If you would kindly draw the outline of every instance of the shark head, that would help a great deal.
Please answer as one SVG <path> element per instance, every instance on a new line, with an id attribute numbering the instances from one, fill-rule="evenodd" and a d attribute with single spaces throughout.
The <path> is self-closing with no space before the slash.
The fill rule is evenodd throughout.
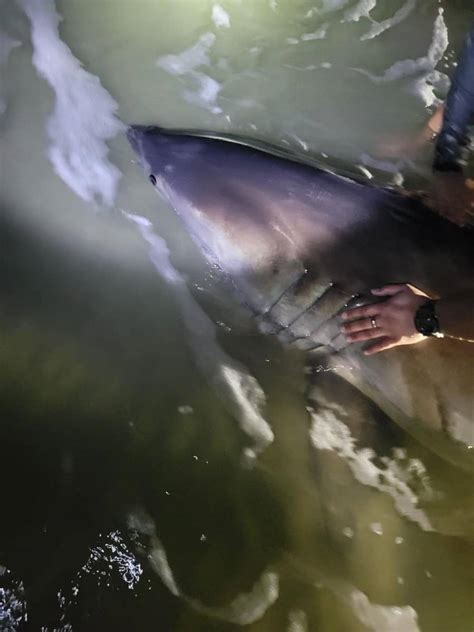
<path id="1" fill-rule="evenodd" d="M 184 222 L 187 230 L 209 260 L 230 276 L 238 288 L 243 291 L 245 302 L 259 313 L 265 313 L 284 291 L 305 273 L 304 246 L 307 236 L 298 223 L 297 212 L 291 218 L 291 209 L 296 210 L 297 200 L 289 194 L 284 196 L 285 205 L 281 205 L 281 177 L 278 172 L 279 161 L 274 158 L 236 142 L 224 142 L 215 138 L 166 131 L 156 127 L 135 126 L 128 129 L 128 138 L 153 187 L 174 209 Z M 294 183 L 295 191 L 299 184 Z"/>

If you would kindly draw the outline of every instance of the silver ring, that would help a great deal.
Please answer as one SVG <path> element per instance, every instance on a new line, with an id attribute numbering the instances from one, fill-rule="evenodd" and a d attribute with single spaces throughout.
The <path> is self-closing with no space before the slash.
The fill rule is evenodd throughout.
<path id="1" fill-rule="evenodd" d="M 377 317 L 373 316 L 369 318 L 371 319 L 370 320 L 372 328 L 377 328 L 376 318 Z"/>

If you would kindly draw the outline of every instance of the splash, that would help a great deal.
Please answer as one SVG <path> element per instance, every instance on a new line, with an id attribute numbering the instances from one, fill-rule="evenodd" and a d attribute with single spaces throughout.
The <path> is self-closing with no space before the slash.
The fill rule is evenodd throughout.
<path id="1" fill-rule="evenodd" d="M 12 51 L 17 47 L 21 45 L 21 42 L 12 38 L 4 31 L 0 29 L 0 66 L 5 65 L 8 61 L 8 59 Z M 7 108 L 7 104 L 5 99 L 0 93 L 0 115 L 4 113 Z"/>
<path id="2" fill-rule="evenodd" d="M 81 593 L 83 589 L 87 599 L 88 592 L 87 581 L 88 576 L 94 578 L 93 586 L 95 590 L 100 586 L 110 590 L 118 590 L 121 584 L 126 586 L 129 590 L 133 590 L 142 578 L 143 570 L 141 564 L 130 549 L 131 543 L 135 544 L 135 539 L 128 538 L 128 533 L 123 534 L 120 530 L 114 530 L 105 535 L 99 534 L 99 543 L 89 549 L 89 556 L 85 562 L 75 574 L 68 584 L 64 585 L 57 593 L 57 602 L 59 609 L 58 621 L 54 627 L 41 627 L 42 632 L 72 632 L 73 626 L 65 621 L 72 616 L 74 608 L 80 606 Z"/>
<path id="3" fill-rule="evenodd" d="M 4 566 L 0 566 L 0 629 L 4 632 L 15 632 L 21 625 L 26 624 L 28 620 L 27 609 L 27 604 L 25 600 L 25 592 L 23 582 L 16 580 L 12 577 L 11 571 Z"/>
<path id="4" fill-rule="evenodd" d="M 104 577 L 104 573 L 104 569 L 109 569 L 105 574 L 107 576 L 111 575 L 109 571 L 114 570 L 131 591 L 139 581 L 143 571 L 141 566 L 134 556 L 129 550 L 120 532 L 118 531 L 112 531 L 106 537 L 104 543 L 96 546 L 92 548 L 88 559 L 81 569 L 85 574 L 92 575 L 100 579 Z"/>
<path id="5" fill-rule="evenodd" d="M 209 32 L 202 35 L 198 40 L 196 44 L 178 54 L 167 55 L 159 58 L 155 63 L 169 74 L 182 77 L 187 77 L 189 83 L 193 86 L 192 90 L 186 89 L 184 94 L 187 101 L 208 109 L 213 113 L 218 113 L 223 112 L 221 108 L 217 106 L 216 101 L 222 86 L 215 80 L 203 72 L 196 69 L 210 65 L 210 51 L 216 40 L 216 36 Z"/>
<path id="6" fill-rule="evenodd" d="M 248 373 L 244 367 L 236 362 L 225 353 L 218 344 L 214 325 L 192 296 L 183 278 L 170 262 L 169 250 L 164 240 L 154 233 L 151 222 L 141 216 L 125 213 L 126 217 L 137 226 L 143 238 L 150 245 L 150 258 L 155 268 L 162 278 L 175 288 L 185 326 L 189 334 L 197 365 L 208 378 L 231 413 L 237 418 L 242 429 L 253 441 L 253 450 L 255 455 L 261 453 L 274 439 L 273 432 L 261 412 L 265 399 L 263 391 L 255 378 Z"/>
<path id="7" fill-rule="evenodd" d="M 347 425 L 337 417 L 346 414 L 338 408 L 331 408 L 326 408 L 316 412 L 312 409 L 308 409 L 312 420 L 310 432 L 310 437 L 313 444 L 317 449 L 333 451 L 346 461 L 356 480 L 363 484 L 374 488 L 392 497 L 395 507 L 399 513 L 417 524 L 425 531 L 433 531 L 433 527 L 424 511 L 417 507 L 419 500 L 409 483 L 415 482 L 421 484 L 425 496 L 432 496 L 424 466 L 420 461 L 413 459 L 404 464 L 404 455 L 395 452 L 392 458 L 384 457 L 380 459 L 383 467 L 378 466 L 375 462 L 376 456 L 372 449 L 356 449 L 356 442 Z"/>
<path id="8" fill-rule="evenodd" d="M 54 0 L 16 0 L 30 20 L 33 49 L 33 62 L 38 72 L 50 85 L 56 97 L 54 110 L 48 121 L 47 130 L 50 141 L 48 155 L 56 173 L 79 197 L 88 202 L 100 199 L 105 205 L 113 205 L 121 173 L 108 159 L 108 148 L 105 142 L 124 130 L 124 126 L 116 116 L 118 105 L 104 88 L 97 77 L 85 71 L 64 42 L 60 39 L 59 30 L 60 17 L 55 8 Z"/>
<path id="9" fill-rule="evenodd" d="M 180 588 L 175 579 L 167 558 L 166 552 L 156 533 L 156 529 L 151 519 L 141 511 L 129 516 L 129 527 L 137 533 L 148 537 L 148 545 L 143 546 L 148 552 L 148 559 L 151 566 L 163 583 L 174 596 L 182 598 L 192 609 L 205 616 L 237 625 L 244 626 L 252 624 L 261 619 L 278 598 L 279 594 L 279 578 L 276 573 L 266 570 L 248 592 L 241 593 L 227 605 L 219 607 L 209 607 L 198 600 L 185 595 Z"/>

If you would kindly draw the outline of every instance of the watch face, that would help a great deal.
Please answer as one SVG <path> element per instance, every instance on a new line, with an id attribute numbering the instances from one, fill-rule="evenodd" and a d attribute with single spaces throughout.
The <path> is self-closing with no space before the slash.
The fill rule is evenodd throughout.
<path id="1" fill-rule="evenodd" d="M 420 306 L 416 313 L 414 321 L 415 322 L 415 326 L 418 332 L 426 336 L 431 336 L 440 331 L 439 323 L 435 311 L 435 301 L 430 301 Z"/>

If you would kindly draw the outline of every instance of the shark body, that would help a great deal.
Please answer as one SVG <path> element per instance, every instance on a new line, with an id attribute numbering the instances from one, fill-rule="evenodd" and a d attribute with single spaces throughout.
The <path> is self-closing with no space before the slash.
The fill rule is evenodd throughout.
<path id="1" fill-rule="evenodd" d="M 128 137 L 153 185 L 175 210 L 206 256 L 231 278 L 241 302 L 250 308 L 264 331 L 277 336 L 285 344 L 305 350 L 319 363 L 323 356 L 329 367 L 338 365 L 338 375 L 349 381 L 419 440 L 430 445 L 450 460 L 472 469 L 474 395 L 472 387 L 473 345 L 453 340 L 429 340 L 414 347 L 399 348 L 371 357 L 363 356 L 360 345 L 349 346 L 340 332 L 340 311 L 346 307 L 375 300 L 369 290 L 384 284 L 409 282 L 433 296 L 474 290 L 474 253 L 471 234 L 435 214 L 420 201 L 389 189 L 373 186 L 325 170 L 286 151 L 236 136 L 197 132 L 172 131 L 150 126 L 129 127 Z"/>

